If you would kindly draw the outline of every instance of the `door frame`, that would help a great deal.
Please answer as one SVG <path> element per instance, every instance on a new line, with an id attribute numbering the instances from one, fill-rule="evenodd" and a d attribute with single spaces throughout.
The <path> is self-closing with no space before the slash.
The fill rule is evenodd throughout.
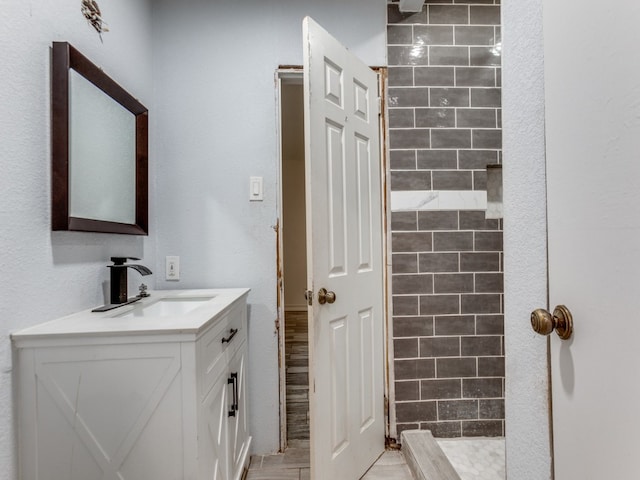
<path id="1" fill-rule="evenodd" d="M 502 95 L 504 168 L 503 173 L 504 239 L 504 297 L 506 368 L 505 395 L 505 429 L 507 464 L 507 477 L 522 480 L 544 480 L 553 478 L 550 389 L 547 339 L 535 334 L 529 324 L 530 311 L 548 305 L 546 197 L 546 178 L 543 13 L 543 0 L 534 0 L 530 2 L 503 2 L 501 6 L 502 20 Z"/>
<path id="2" fill-rule="evenodd" d="M 302 83 L 303 70 L 302 66 L 280 66 L 275 73 L 275 91 L 276 111 L 277 157 L 278 161 L 277 170 L 277 213 L 276 230 L 277 238 L 276 245 L 277 251 L 276 255 L 277 289 L 277 318 L 276 323 L 278 338 L 278 365 L 279 387 L 279 451 L 283 452 L 287 446 L 286 387 L 285 324 L 284 283 L 284 244 L 282 232 L 283 200 L 283 170 L 282 143 L 283 139 L 282 130 L 282 88 L 285 81 Z"/>
<path id="3" fill-rule="evenodd" d="M 380 133 L 381 177 L 381 196 L 383 200 L 382 217 L 383 280 L 384 293 L 383 300 L 383 309 L 385 313 L 384 328 L 384 370 L 385 374 L 384 387 L 385 444 L 394 443 L 397 436 L 395 417 L 395 406 L 393 400 L 395 396 L 393 362 L 393 343 L 390 293 L 391 269 L 391 247 L 389 221 L 390 217 L 389 192 L 389 175 L 387 129 L 386 97 L 387 67 L 370 67 L 377 73 L 381 115 L 379 125 Z M 285 335 L 284 320 L 285 311 L 284 298 L 284 266 L 283 262 L 284 252 L 282 229 L 283 197 L 282 125 L 282 86 L 285 81 L 303 81 L 303 66 L 280 66 L 275 72 L 275 86 L 277 145 L 277 183 L 277 219 L 275 228 L 277 237 L 276 245 L 277 301 L 277 316 L 276 325 L 278 336 L 279 396 L 280 451 L 284 451 L 287 445 L 286 403 Z"/>

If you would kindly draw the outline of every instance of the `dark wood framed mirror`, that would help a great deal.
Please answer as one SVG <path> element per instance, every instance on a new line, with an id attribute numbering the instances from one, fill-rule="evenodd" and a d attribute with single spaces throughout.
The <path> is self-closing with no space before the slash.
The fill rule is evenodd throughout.
<path id="1" fill-rule="evenodd" d="M 52 119 L 52 230 L 80 231 L 142 235 L 148 235 L 148 110 L 98 67 L 67 42 L 53 42 L 52 55 Z"/>

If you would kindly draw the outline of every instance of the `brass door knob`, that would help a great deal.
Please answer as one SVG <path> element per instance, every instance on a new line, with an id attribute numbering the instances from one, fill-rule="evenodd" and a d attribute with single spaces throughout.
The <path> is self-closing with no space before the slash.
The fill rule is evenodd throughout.
<path id="1" fill-rule="evenodd" d="M 561 339 L 566 340 L 572 336 L 573 330 L 573 323 L 572 314 L 566 306 L 562 305 L 558 305 L 554 310 L 553 315 L 544 309 L 536 309 L 531 314 L 531 324 L 534 331 L 542 335 L 549 335 L 555 329 L 557 334 Z"/>
<path id="2" fill-rule="evenodd" d="M 331 291 L 327 291 L 325 288 L 321 288 L 318 292 L 318 301 L 321 305 L 326 303 L 331 304 L 335 303 L 336 297 L 335 293 Z"/>

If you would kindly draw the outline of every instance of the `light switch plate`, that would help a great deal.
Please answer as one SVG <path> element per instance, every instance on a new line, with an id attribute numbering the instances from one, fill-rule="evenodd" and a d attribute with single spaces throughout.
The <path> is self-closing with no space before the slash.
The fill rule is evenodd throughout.
<path id="1" fill-rule="evenodd" d="M 263 177 L 257 176 L 251 176 L 250 178 L 249 197 L 250 201 L 263 201 Z"/>

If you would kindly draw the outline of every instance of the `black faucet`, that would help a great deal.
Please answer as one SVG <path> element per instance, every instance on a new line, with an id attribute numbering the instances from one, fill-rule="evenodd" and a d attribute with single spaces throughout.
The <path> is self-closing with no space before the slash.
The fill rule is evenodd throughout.
<path id="1" fill-rule="evenodd" d="M 127 269 L 131 268 L 137 271 L 144 276 L 151 274 L 151 270 L 142 265 L 134 264 L 126 264 L 126 260 L 140 260 L 139 258 L 131 257 L 111 257 L 111 261 L 115 263 L 107 267 L 111 269 L 110 276 L 110 304 L 121 304 L 129 302 L 128 297 Z"/>

